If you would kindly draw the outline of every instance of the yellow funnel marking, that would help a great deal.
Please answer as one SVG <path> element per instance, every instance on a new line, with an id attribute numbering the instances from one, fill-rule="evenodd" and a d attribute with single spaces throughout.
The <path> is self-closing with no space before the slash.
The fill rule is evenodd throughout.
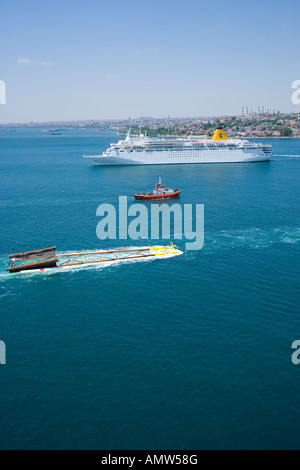
<path id="1" fill-rule="evenodd" d="M 216 129 L 214 134 L 212 138 L 212 140 L 228 140 L 228 139 L 224 130 L 224 129 L 219 128 L 217 129 Z"/>

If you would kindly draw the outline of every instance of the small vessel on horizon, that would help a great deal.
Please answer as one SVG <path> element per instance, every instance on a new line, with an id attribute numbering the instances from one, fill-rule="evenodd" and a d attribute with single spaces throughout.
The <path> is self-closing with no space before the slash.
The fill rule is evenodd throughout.
<path id="1" fill-rule="evenodd" d="M 156 180 L 156 185 L 155 189 L 151 192 L 145 193 L 140 193 L 134 194 L 135 199 L 140 200 L 151 199 L 149 200 L 158 199 L 169 199 L 178 197 L 181 192 L 181 190 L 179 189 L 175 189 L 167 188 L 165 184 L 162 183 L 161 173 L 160 175 L 159 173 L 159 179 L 158 183 Z"/>
<path id="2" fill-rule="evenodd" d="M 60 130 L 62 129 L 49 129 L 47 130 L 42 130 L 41 132 L 45 133 L 49 135 L 61 135 L 61 134 Z"/>

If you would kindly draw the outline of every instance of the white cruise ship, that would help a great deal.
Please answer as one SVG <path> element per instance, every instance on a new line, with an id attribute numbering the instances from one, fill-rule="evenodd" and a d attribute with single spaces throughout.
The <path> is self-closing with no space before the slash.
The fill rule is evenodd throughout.
<path id="1" fill-rule="evenodd" d="M 201 139 L 194 137 L 165 138 L 149 137 L 142 135 L 135 137 L 130 137 L 130 130 L 125 139 L 111 145 L 102 155 L 83 156 L 88 159 L 95 165 L 135 165 L 176 164 L 221 163 L 232 163 L 255 162 L 269 161 L 272 153 L 272 149 L 271 145 L 253 143 L 246 140 L 234 139 L 228 139 L 225 132 L 222 128 L 217 128 L 212 139 Z"/>

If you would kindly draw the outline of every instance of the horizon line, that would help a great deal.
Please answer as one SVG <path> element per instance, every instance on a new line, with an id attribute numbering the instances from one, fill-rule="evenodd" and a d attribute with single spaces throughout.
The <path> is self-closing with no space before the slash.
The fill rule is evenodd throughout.
<path id="1" fill-rule="evenodd" d="M 240 117 L 242 118 L 253 115 L 259 116 L 268 115 L 274 116 L 275 115 L 289 115 L 287 114 L 295 115 L 300 114 L 300 112 L 280 112 L 278 111 L 274 113 L 270 112 L 259 113 L 254 111 L 245 115 L 239 114 L 228 114 L 208 116 L 204 115 L 200 116 L 170 117 L 171 116 L 163 117 L 142 116 L 134 118 L 124 118 L 102 119 L 84 119 L 62 120 L 35 121 L 13 122 L 8 122 L 0 123 L 0 127 L 2 126 L 25 125 L 34 125 L 32 124 L 44 125 L 54 123 L 66 124 L 69 123 L 84 123 L 111 122 L 115 122 L 126 121 L 131 122 L 144 119 L 147 120 L 151 119 L 156 120 L 175 120 L 194 119 L 192 120 L 201 119 L 215 119 L 233 117 Z"/>

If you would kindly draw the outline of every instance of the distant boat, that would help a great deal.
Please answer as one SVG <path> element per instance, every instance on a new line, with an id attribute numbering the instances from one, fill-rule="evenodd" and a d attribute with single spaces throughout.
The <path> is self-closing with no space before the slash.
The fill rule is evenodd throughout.
<path id="1" fill-rule="evenodd" d="M 60 129 L 54 130 L 56 129 L 49 129 L 51 130 L 47 130 L 46 133 L 52 135 L 61 135 L 61 134 L 60 131 L 59 133 Z"/>
<path id="2" fill-rule="evenodd" d="M 149 199 L 153 200 L 154 199 L 169 199 L 178 197 L 181 191 L 180 189 L 175 189 L 167 188 L 165 184 L 162 183 L 161 173 L 160 175 L 159 173 L 159 180 L 160 181 L 156 182 L 156 186 L 155 188 L 152 192 L 144 193 L 138 193 L 134 195 L 135 199 L 140 200 Z"/>

